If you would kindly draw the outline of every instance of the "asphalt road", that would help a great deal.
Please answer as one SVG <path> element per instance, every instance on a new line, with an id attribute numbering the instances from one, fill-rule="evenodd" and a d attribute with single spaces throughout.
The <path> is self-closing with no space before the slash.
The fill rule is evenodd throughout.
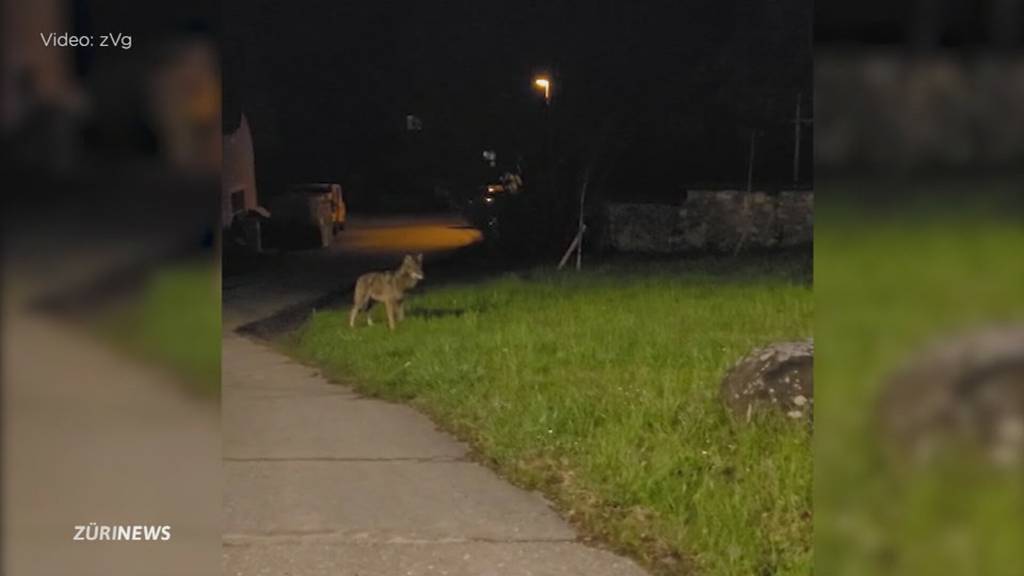
<path id="1" fill-rule="evenodd" d="M 465 445 L 437 429 L 430 420 L 410 407 L 362 397 L 345 385 L 328 381 L 313 369 L 294 362 L 263 343 L 226 329 L 223 336 L 222 401 L 224 489 L 223 569 L 229 575 L 450 576 L 639 576 L 645 573 L 631 561 L 579 543 L 574 529 L 556 514 L 541 495 L 516 488 L 470 458 Z M 396 263 L 403 253 L 425 252 L 428 280 L 433 262 L 478 239 L 480 234 L 451 217 L 355 221 L 331 249 L 320 252 L 282 254 L 243 275 L 225 278 L 224 314 L 235 326 L 322 295 L 323 290 L 346 290 L 357 273 Z"/>
<path id="2" fill-rule="evenodd" d="M 455 251 L 481 241 L 480 231 L 470 227 L 460 216 L 439 214 L 433 215 L 381 217 L 352 217 L 330 248 L 278 252 L 251 259 L 240 266 L 225 265 L 225 269 L 241 268 L 226 273 L 223 282 L 223 318 L 225 330 L 233 330 L 244 324 L 265 318 L 288 307 L 301 305 L 333 291 L 342 292 L 349 290 L 358 275 L 368 271 L 396 267 L 404 253 L 424 253 L 426 273 L 429 279 L 431 265 L 452 255 Z"/>

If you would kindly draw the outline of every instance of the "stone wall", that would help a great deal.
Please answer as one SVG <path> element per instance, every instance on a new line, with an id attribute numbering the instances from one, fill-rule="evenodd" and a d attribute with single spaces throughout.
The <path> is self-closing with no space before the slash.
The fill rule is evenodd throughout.
<path id="1" fill-rule="evenodd" d="M 1004 166 L 1019 167 L 1024 157 L 1024 59 L 981 55 L 961 58 L 950 54 L 907 57 L 896 53 L 880 52 L 868 55 L 826 53 L 815 59 L 815 167 L 819 170 L 839 170 L 866 166 L 904 170 L 940 167 Z"/>
<path id="2" fill-rule="evenodd" d="M 659 253 L 698 252 L 731 252 L 736 250 L 765 249 L 811 245 L 813 241 L 813 191 L 789 191 L 771 195 L 761 192 L 750 193 L 735 191 L 690 191 L 682 205 L 609 203 L 606 208 L 602 242 L 606 248 L 626 252 Z"/>

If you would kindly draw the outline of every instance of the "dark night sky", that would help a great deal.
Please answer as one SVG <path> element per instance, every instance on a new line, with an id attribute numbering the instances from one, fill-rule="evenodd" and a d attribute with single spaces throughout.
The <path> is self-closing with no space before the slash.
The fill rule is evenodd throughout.
<path id="1" fill-rule="evenodd" d="M 921 33 L 926 31 L 935 47 L 956 48 L 980 48 L 993 43 L 993 23 L 1004 15 L 993 11 L 998 4 L 1005 4 L 1004 0 L 919 0 L 912 2 L 893 2 L 889 0 L 861 0 L 857 2 L 833 2 L 820 6 L 815 15 L 815 38 L 819 45 L 842 46 L 896 46 L 914 42 Z M 1015 29 L 1017 38 L 1024 37 L 1024 13 L 1018 7 L 1016 19 L 1011 18 L 1004 23 Z"/>
<path id="2" fill-rule="evenodd" d="M 546 135 L 540 95 L 529 84 L 535 72 L 554 72 L 556 97 L 552 112 L 559 153 L 572 159 L 598 147 L 607 148 L 611 187 L 678 191 L 680 184 L 716 181 L 738 184 L 744 180 L 750 129 L 761 131 L 758 170 L 765 180 L 785 180 L 791 171 L 792 117 L 797 93 L 810 94 L 812 85 L 811 23 L 813 19 L 811 0 L 751 0 L 534 2 L 484 1 L 413 2 L 313 0 L 293 3 L 227 0 L 223 19 L 226 116 L 243 109 L 252 123 L 261 180 L 271 173 L 280 181 L 327 179 L 371 188 L 408 164 L 410 156 L 425 156 L 431 178 L 458 181 L 466 165 L 478 162 L 483 147 L 495 148 L 504 162 L 519 154 L 529 156 Z M 425 142 L 418 153 L 402 132 L 406 112 L 423 117 Z"/>

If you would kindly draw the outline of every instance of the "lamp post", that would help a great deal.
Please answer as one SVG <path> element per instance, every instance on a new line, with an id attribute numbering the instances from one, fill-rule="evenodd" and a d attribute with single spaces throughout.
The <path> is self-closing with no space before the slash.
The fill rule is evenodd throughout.
<path id="1" fill-rule="evenodd" d="M 543 74 L 535 77 L 533 81 L 534 87 L 543 91 L 544 101 L 544 108 L 543 112 L 546 135 L 546 173 L 546 201 L 556 205 L 560 204 L 557 193 L 557 174 L 554 139 L 554 125 L 552 116 L 553 110 L 551 98 L 553 83 L 550 75 Z M 545 219 L 549 225 L 555 222 L 550 218 L 555 214 L 550 212 L 549 217 Z"/>
<path id="2" fill-rule="evenodd" d="M 534 85 L 544 90 L 545 105 L 550 105 L 551 83 L 550 79 L 541 75 L 534 80 Z"/>
<path id="3" fill-rule="evenodd" d="M 548 164 L 549 192 L 553 193 L 555 188 L 555 172 L 554 141 L 551 100 L 552 81 L 549 75 L 539 75 L 534 78 L 533 85 L 537 88 L 543 90 L 545 107 L 544 112 L 545 119 L 547 156 Z"/>

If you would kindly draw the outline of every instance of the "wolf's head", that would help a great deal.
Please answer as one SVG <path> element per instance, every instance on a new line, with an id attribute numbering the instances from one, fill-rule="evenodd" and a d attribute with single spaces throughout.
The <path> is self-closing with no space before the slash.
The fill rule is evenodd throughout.
<path id="1" fill-rule="evenodd" d="M 399 270 L 400 274 L 407 276 L 416 281 L 421 281 L 424 277 L 422 265 L 423 261 L 423 256 L 422 253 L 415 256 L 411 255 L 406 255 Z"/>

